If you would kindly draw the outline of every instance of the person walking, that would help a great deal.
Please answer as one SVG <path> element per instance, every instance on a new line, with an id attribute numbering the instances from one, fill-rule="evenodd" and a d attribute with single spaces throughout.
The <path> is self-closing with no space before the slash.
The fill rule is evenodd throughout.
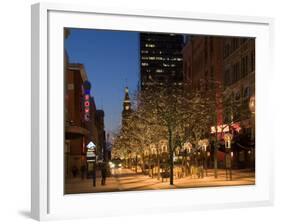
<path id="1" fill-rule="evenodd" d="M 107 170 L 106 163 L 104 162 L 102 162 L 101 167 L 101 178 L 102 176 L 101 183 L 103 185 L 107 184 L 106 183 Z"/>
<path id="2" fill-rule="evenodd" d="M 84 163 L 80 168 L 81 178 L 83 181 L 85 179 L 86 169 L 86 167 Z"/>
<path id="3" fill-rule="evenodd" d="M 74 178 L 76 177 L 78 173 L 78 169 L 76 165 L 75 164 L 72 168 L 72 174 Z"/>
<path id="4" fill-rule="evenodd" d="M 93 187 L 97 186 L 96 185 L 96 164 L 94 161 L 93 166 L 93 172 L 92 176 L 93 180 Z"/>

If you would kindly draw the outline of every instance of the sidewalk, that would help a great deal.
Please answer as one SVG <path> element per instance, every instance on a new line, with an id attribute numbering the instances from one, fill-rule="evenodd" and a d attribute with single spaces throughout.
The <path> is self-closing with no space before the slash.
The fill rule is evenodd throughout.
<path id="1" fill-rule="evenodd" d="M 250 170 L 234 170 L 232 173 L 232 181 L 226 180 L 225 174 L 225 170 L 218 170 L 218 178 L 214 178 L 214 170 L 208 170 L 208 175 L 201 179 L 188 177 L 180 178 L 174 178 L 174 185 L 170 186 L 168 177 L 163 183 L 162 179 L 152 178 L 148 176 L 141 173 L 136 173 L 132 170 L 128 169 L 116 169 L 112 171 L 112 176 L 106 178 L 106 185 L 101 185 L 101 178 L 97 177 L 96 183 L 96 187 L 93 187 L 92 183 L 92 179 L 87 179 L 81 180 L 81 178 L 77 178 L 67 179 L 65 189 L 67 194 L 72 193 L 80 193 L 103 192 L 113 192 L 139 190 L 149 190 L 164 189 L 187 188 L 201 187 L 224 186 L 251 185 L 255 184 L 255 177 L 254 172 L 250 172 Z"/>

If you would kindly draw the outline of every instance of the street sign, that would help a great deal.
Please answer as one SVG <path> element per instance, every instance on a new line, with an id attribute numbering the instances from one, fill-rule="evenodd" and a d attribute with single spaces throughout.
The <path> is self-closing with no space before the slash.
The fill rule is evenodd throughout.
<path id="1" fill-rule="evenodd" d="M 95 162 L 96 160 L 96 155 L 95 151 L 87 151 L 86 158 L 87 156 L 87 162 Z"/>
<path id="2" fill-rule="evenodd" d="M 95 157 L 96 155 L 94 151 L 88 151 L 86 155 L 88 157 Z"/>
<path id="3" fill-rule="evenodd" d="M 95 147 L 96 149 L 96 146 L 91 140 L 86 147 L 87 147 L 88 151 L 93 151 L 94 149 Z"/>

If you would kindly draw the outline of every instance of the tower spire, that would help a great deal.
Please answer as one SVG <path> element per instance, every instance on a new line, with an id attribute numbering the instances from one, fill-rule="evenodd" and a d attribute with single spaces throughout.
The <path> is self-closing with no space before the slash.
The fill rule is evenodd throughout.
<path id="1" fill-rule="evenodd" d="M 123 106 L 122 119 L 124 123 L 124 120 L 126 120 L 131 112 L 131 102 L 129 94 L 129 90 L 128 87 L 125 87 L 125 94 L 123 104 Z"/>

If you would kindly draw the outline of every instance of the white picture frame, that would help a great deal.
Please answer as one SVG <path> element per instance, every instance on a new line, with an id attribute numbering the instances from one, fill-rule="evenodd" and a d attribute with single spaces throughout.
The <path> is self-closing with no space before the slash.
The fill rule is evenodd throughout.
<path id="1" fill-rule="evenodd" d="M 269 18 L 223 15 L 204 14 L 200 13 L 117 9 L 104 9 L 87 6 L 39 3 L 32 6 L 32 161 L 31 215 L 34 219 L 41 220 L 124 215 L 129 214 L 177 212 L 195 209 L 205 209 L 273 205 L 273 154 L 274 147 L 268 131 L 272 126 L 270 119 L 270 109 L 268 98 L 271 91 L 271 78 L 273 74 L 271 62 L 273 45 L 273 19 Z M 90 28 L 141 31 L 153 31 L 200 34 L 240 36 L 250 36 L 256 38 L 256 152 L 256 184 L 252 186 L 220 187 L 133 192 L 120 192 L 92 194 L 64 195 L 63 190 L 63 90 L 63 27 Z"/>

